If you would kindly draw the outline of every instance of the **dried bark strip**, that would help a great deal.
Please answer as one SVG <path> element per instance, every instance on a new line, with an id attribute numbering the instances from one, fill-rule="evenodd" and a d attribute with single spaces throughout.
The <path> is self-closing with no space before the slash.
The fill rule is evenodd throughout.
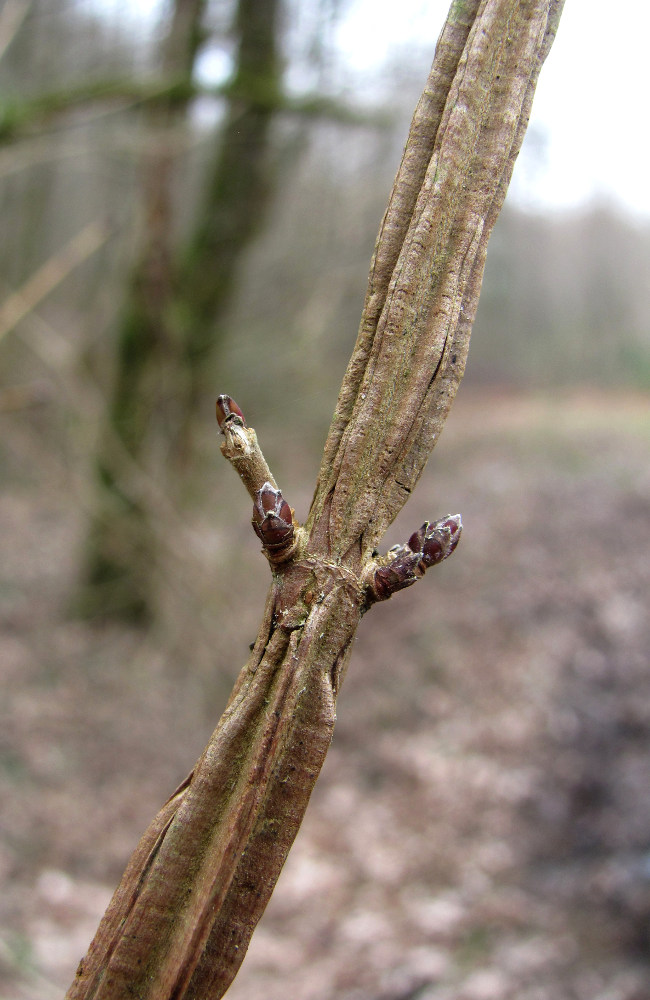
<path id="1" fill-rule="evenodd" d="M 433 69 L 418 108 L 376 248 L 358 341 L 342 387 L 306 529 L 294 525 L 294 544 L 288 558 L 272 564 L 273 580 L 257 641 L 214 734 L 191 775 L 163 808 L 139 844 L 67 996 L 71 1000 L 200 1000 L 221 997 L 234 977 L 299 826 L 330 741 L 335 717 L 335 701 L 358 622 L 371 603 L 404 586 L 438 556 L 426 549 L 428 528 L 423 526 L 400 551 L 374 562 L 369 554 L 410 493 L 439 434 L 463 372 L 489 235 L 501 205 L 526 126 L 536 80 L 560 18 L 562 0 L 455 0 L 438 44 Z M 278 518 L 261 537 L 274 540 L 288 525 L 287 511 L 250 428 L 246 428 L 240 411 L 221 409 L 226 437 L 224 448 L 256 503 L 258 527 L 268 511 Z M 453 548 L 443 528 L 441 544 L 447 553 Z"/>

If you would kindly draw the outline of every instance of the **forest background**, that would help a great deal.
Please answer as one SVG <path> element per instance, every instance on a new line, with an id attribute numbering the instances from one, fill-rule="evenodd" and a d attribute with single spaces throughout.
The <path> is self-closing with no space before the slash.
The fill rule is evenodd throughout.
<path id="1" fill-rule="evenodd" d="M 306 514 L 339 384 L 356 335 L 372 246 L 447 4 L 378 5 L 330 0 L 188 0 L 131 7 L 89 0 L 7 0 L 0 9 L 0 679 L 0 998 L 43 1000 L 62 995 L 140 832 L 204 746 L 255 634 L 268 580 L 239 484 L 219 454 L 213 399 L 230 392 L 255 425 L 272 467 L 300 517 Z M 633 101 L 620 102 L 620 86 L 634 94 L 635 38 L 618 39 L 597 4 L 569 0 L 535 103 L 533 121 L 492 241 L 466 377 L 430 467 L 386 542 L 399 542 L 425 519 L 461 510 L 465 536 L 453 561 L 364 621 L 340 703 L 336 738 L 302 830 L 231 996 L 249 998 L 505 1000 L 647 1000 L 650 892 L 648 543 L 650 539 L 650 213 Z"/>

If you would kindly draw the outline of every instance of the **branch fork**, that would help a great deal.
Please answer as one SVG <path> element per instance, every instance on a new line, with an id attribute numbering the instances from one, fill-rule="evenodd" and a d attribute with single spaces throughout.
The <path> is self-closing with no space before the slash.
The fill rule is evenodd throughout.
<path id="1" fill-rule="evenodd" d="M 246 424 L 243 412 L 229 395 L 219 395 L 217 402 L 217 421 L 226 439 L 221 448 L 224 455 L 234 465 L 253 499 L 252 527 L 263 545 L 263 550 L 272 566 L 288 565 L 297 561 L 304 551 L 304 545 L 299 545 L 305 533 L 296 520 L 293 511 L 276 485 L 259 445 L 254 430 Z M 393 546 L 385 556 L 368 560 L 360 575 L 360 583 L 365 594 L 366 606 L 389 599 L 393 594 L 412 585 L 431 567 L 437 565 L 453 553 L 460 538 L 462 523 L 460 515 L 449 515 L 432 523 L 427 521 L 411 535 L 406 544 Z M 259 479 L 266 476 L 264 482 L 258 487 Z"/>

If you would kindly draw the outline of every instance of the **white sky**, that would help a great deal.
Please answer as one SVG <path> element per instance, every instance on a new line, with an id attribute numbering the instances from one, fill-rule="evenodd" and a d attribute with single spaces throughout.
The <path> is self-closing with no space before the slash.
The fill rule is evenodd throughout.
<path id="1" fill-rule="evenodd" d="M 647 124 L 648 66 L 650 59 L 650 1 L 633 0 L 615 5 L 611 0 L 566 0 L 558 35 L 539 79 L 528 140 L 542 147 L 542 157 L 523 159 L 536 165 L 532 173 L 520 165 L 514 176 L 512 193 L 532 208 L 571 207 L 597 197 L 607 199 L 634 213 L 650 217 L 649 132 Z M 351 0 L 335 36 L 351 70 L 361 78 L 398 49 L 403 60 L 410 46 L 433 49 L 451 0 Z M 147 11 L 159 6 L 159 0 L 138 0 L 131 10 Z M 103 0 L 109 9 L 119 0 Z"/>
<path id="2" fill-rule="evenodd" d="M 557 36 L 539 79 L 531 120 L 531 139 L 543 139 L 544 155 L 534 174 L 534 183 L 522 184 L 515 173 L 513 193 L 523 195 L 530 206 L 569 207 L 596 197 L 613 200 L 632 212 L 650 216 L 650 134 L 648 123 L 650 40 L 650 4 L 645 0 L 630 0 L 626 3 L 614 3 L 610 0 L 566 0 Z M 431 52 L 449 6 L 448 0 L 400 0 L 399 4 L 366 0 L 356 0 L 339 34 L 341 43 L 361 71 L 375 65 L 379 55 L 389 55 L 391 47 L 407 45 L 414 38 L 420 46 L 431 37 Z"/>
<path id="3" fill-rule="evenodd" d="M 650 180 L 649 175 L 650 143 L 648 127 L 650 6 L 645 0 L 630 0 L 626 3 L 614 3 L 610 0 L 566 0 L 556 40 L 541 74 L 531 119 L 545 131 L 548 137 L 547 169 L 539 180 L 540 199 L 564 205 L 596 196 L 612 198 L 630 210 L 650 217 Z"/>

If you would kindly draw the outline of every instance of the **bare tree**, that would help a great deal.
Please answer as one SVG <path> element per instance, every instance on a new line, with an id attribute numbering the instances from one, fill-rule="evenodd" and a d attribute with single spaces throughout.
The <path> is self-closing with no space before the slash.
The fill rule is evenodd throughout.
<path id="1" fill-rule="evenodd" d="M 223 448 L 253 499 L 253 524 L 272 569 L 272 583 L 258 637 L 214 734 L 189 777 L 162 808 L 138 846 L 67 995 L 71 999 L 221 997 L 235 975 L 297 831 L 332 737 L 336 700 L 359 619 L 371 606 L 410 584 L 453 551 L 460 535 L 460 517 L 449 516 L 416 530 L 406 543 L 377 558 L 374 548 L 410 494 L 439 435 L 463 373 L 490 232 L 502 204 L 526 125 L 540 67 L 551 45 L 561 13 L 562 0 L 455 0 L 440 38 L 433 67 L 418 107 L 376 246 L 358 340 L 342 385 L 307 523 L 300 528 L 277 486 L 251 429 L 229 396 L 220 396 L 216 411 L 225 437 Z"/>

